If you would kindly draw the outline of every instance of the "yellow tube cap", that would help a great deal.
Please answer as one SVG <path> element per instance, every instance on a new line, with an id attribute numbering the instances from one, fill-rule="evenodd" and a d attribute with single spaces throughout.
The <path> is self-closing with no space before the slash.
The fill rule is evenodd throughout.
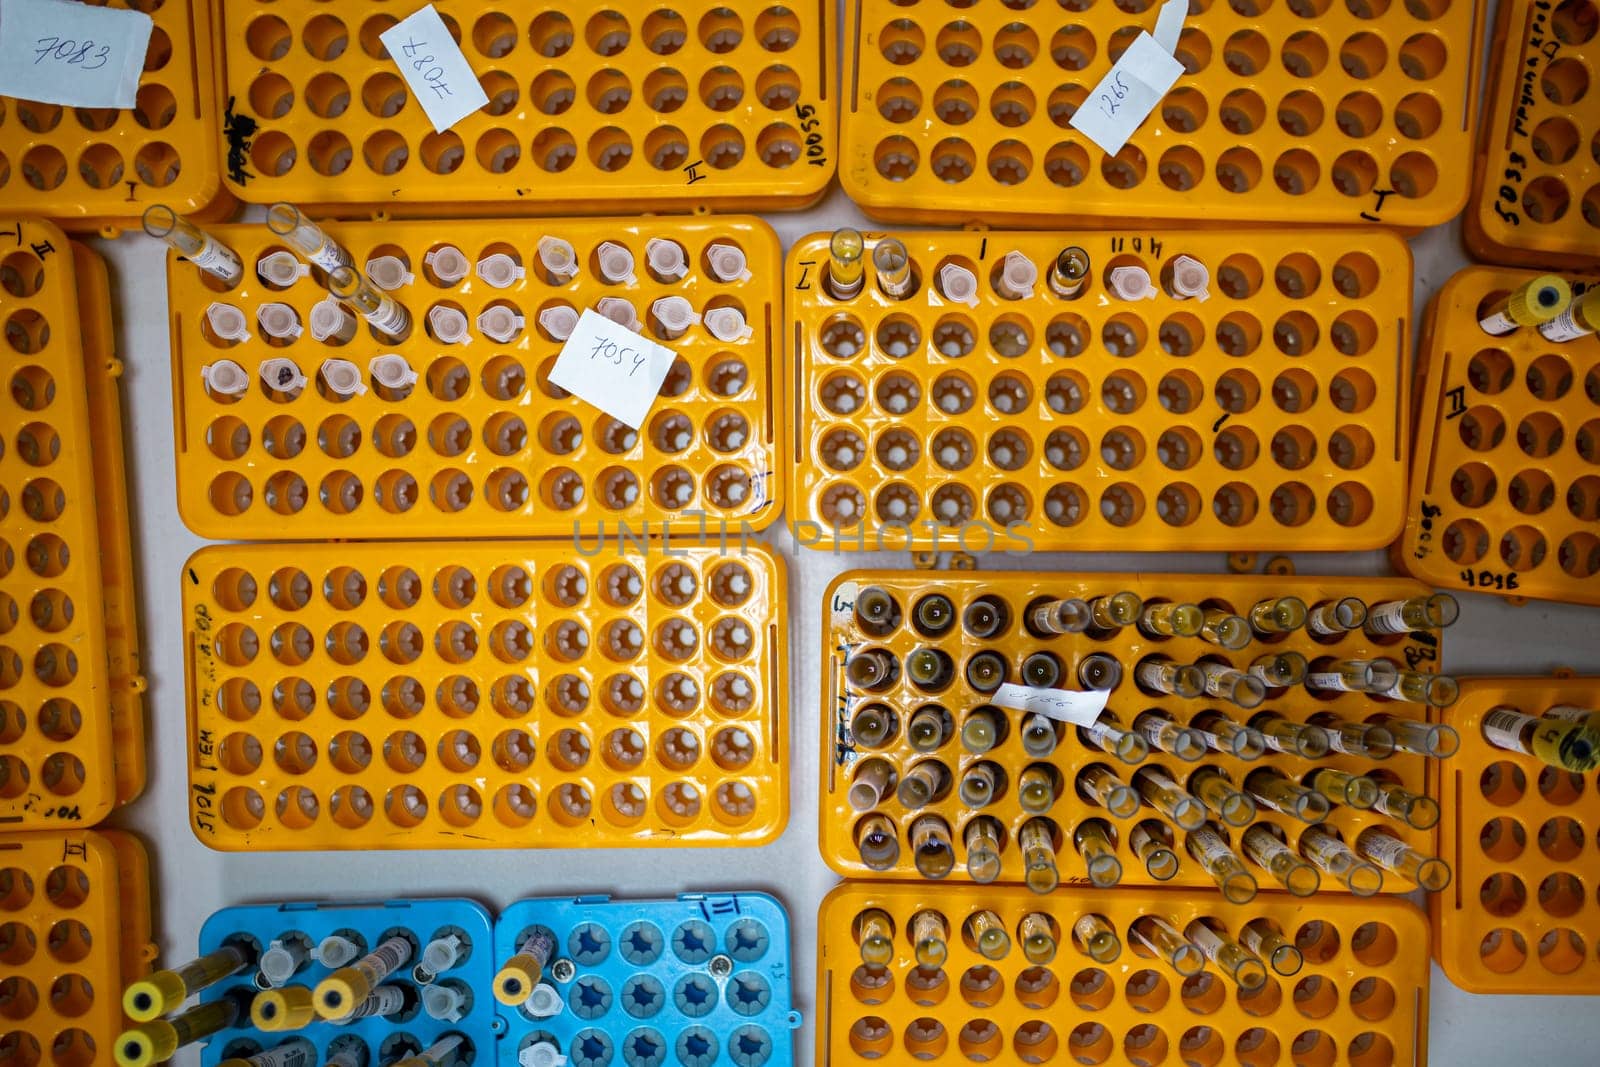
<path id="1" fill-rule="evenodd" d="M 541 973 L 540 969 L 528 967 L 520 961 L 526 957 L 515 957 L 497 973 L 494 982 L 494 995 L 500 1003 L 510 1006 L 521 1005 L 537 984 Z"/>
<path id="2" fill-rule="evenodd" d="M 176 1051 L 178 1044 L 176 1031 L 168 1024 L 158 1021 L 129 1029 L 119 1036 L 114 1047 L 114 1058 L 119 1067 L 145 1067 L 169 1059 Z"/>
<path id="3" fill-rule="evenodd" d="M 278 1032 L 301 1029 L 316 1019 L 316 999 L 312 990 L 304 985 L 289 985 L 280 988 L 261 991 L 253 999 L 251 1005 L 251 1021 L 256 1028 L 264 1032 Z"/>
<path id="4" fill-rule="evenodd" d="M 147 1022 L 158 1018 L 178 1008 L 187 996 L 187 990 L 182 980 L 176 972 L 163 969 L 129 985 L 123 994 L 123 1010 L 128 1017 L 137 1022 Z"/>
<path id="5" fill-rule="evenodd" d="M 1571 300 L 1571 290 L 1566 280 L 1556 275 L 1544 274 L 1533 279 L 1508 296 L 1507 310 L 1513 320 L 1520 323 L 1536 324 L 1552 320 L 1565 309 Z"/>
<path id="6" fill-rule="evenodd" d="M 316 1013 L 326 1020 L 340 1020 L 352 1014 L 365 997 L 365 992 L 358 991 L 358 983 L 363 986 L 367 984 L 363 976 L 352 968 L 347 967 L 335 971 L 316 986 L 314 996 Z"/>

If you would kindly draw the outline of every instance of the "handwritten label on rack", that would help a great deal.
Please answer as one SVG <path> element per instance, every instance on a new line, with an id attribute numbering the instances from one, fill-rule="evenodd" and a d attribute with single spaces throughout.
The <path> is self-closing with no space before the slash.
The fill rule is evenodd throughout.
<path id="1" fill-rule="evenodd" d="M 1091 91 L 1070 122 L 1108 154 L 1114 155 L 1120 150 L 1184 72 L 1183 66 L 1147 33 L 1141 32 L 1117 62 Z"/>
<path id="2" fill-rule="evenodd" d="M 72 107 L 133 108 L 154 20 L 143 12 L 58 0 L 0 0 L 0 95 Z"/>
<path id="3" fill-rule="evenodd" d="M 672 351 L 587 308 L 560 351 L 548 379 L 637 431 L 643 424 L 676 357 Z"/>
<path id="4" fill-rule="evenodd" d="M 1104 710 L 1109 699 L 1109 691 L 1073 691 L 1051 688 L 1034 688 L 1005 682 L 995 692 L 991 702 L 1000 707 L 1015 711 L 1040 714 L 1052 719 L 1082 726 L 1091 725 Z"/>
<path id="5" fill-rule="evenodd" d="M 381 40 L 437 132 L 442 132 L 487 103 L 488 99 L 476 75 L 432 4 L 428 4 L 381 34 Z"/>

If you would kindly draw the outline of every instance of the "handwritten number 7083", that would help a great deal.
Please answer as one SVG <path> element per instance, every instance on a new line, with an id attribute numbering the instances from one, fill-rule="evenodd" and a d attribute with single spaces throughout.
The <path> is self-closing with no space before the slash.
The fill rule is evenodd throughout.
<path id="1" fill-rule="evenodd" d="M 110 51 L 110 45 L 101 45 L 96 52 L 96 43 L 91 40 L 80 42 L 73 39 L 62 39 L 58 37 L 41 37 L 36 40 L 36 65 L 48 58 L 69 65 L 80 66 L 85 70 L 96 70 L 106 65 Z"/>

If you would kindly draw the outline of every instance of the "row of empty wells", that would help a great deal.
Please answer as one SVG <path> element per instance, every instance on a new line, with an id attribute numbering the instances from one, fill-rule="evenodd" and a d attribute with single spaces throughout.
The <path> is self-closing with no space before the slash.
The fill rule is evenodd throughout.
<path id="1" fill-rule="evenodd" d="M 0 1030 L 8 1031 L 0 1041 L 15 1056 L 33 1056 L 20 1062 L 42 1063 L 41 1039 L 47 1041 L 54 1063 L 86 1067 L 94 1057 L 95 1041 L 85 1030 L 71 1025 L 94 1009 L 97 996 L 118 997 L 119 988 L 97 988 L 107 948 L 102 939 L 116 935 L 98 927 L 91 896 L 100 891 L 81 867 L 65 863 L 45 870 L 11 866 L 0 868 L 0 959 L 10 972 L 0 983 Z M 117 976 L 103 975 L 107 983 Z"/>
<path id="2" fill-rule="evenodd" d="M 1018 186 L 1029 182 L 1071 188 L 1092 180 L 1097 172 L 1104 187 L 1121 190 L 1137 189 L 1153 177 L 1170 193 L 1213 187 L 1236 195 L 1271 189 L 1293 197 L 1331 189 L 1348 199 L 1367 200 L 1380 186 L 1406 200 L 1427 198 L 1439 184 L 1440 164 L 1430 152 L 1412 149 L 1381 160 L 1365 148 L 1318 155 L 1303 145 L 1271 155 L 1237 143 L 1208 158 L 1210 146 L 1179 143 L 1159 154 L 1130 142 L 1113 155 L 1104 154 L 1085 139 L 1071 138 L 1043 146 L 1008 137 L 990 144 L 950 135 L 924 147 L 908 136 L 896 134 L 880 138 L 871 150 L 875 172 L 889 181 L 906 181 L 923 169 L 940 182 L 959 186 L 981 172 L 997 186 Z M 1399 130 L 1438 129 L 1437 102 L 1420 93 L 1401 102 L 1413 110 L 1396 110 L 1394 123 Z M 1381 118 L 1375 118 L 1367 136 L 1385 136 Z"/>

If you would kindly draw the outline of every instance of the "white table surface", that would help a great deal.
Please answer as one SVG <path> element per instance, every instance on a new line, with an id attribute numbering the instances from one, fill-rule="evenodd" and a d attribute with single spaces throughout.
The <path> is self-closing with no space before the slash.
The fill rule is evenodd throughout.
<path id="1" fill-rule="evenodd" d="M 141 798 L 109 821 L 138 832 L 152 852 L 157 938 L 168 963 L 191 956 L 204 918 L 223 906 L 286 899 L 374 899 L 404 896 L 467 895 L 497 910 L 522 897 L 593 893 L 649 898 L 699 890 L 757 889 L 774 893 L 787 905 L 792 920 L 794 1004 L 807 1017 L 796 1048 L 796 1064 L 813 1063 L 816 909 L 824 893 L 838 881 L 818 853 L 818 646 L 822 589 L 833 576 L 852 567 L 910 567 L 907 554 L 873 553 L 851 557 L 798 548 L 781 526 L 770 537 L 790 566 L 791 672 L 787 720 L 792 810 L 786 833 L 760 849 L 588 850 L 230 854 L 210 851 L 192 836 L 187 819 L 185 706 L 180 566 L 202 543 L 177 517 L 162 245 L 135 235 L 113 242 L 93 241 L 112 266 L 119 353 L 125 361 L 124 407 L 150 721 L 149 785 Z M 1439 1067 L 1600 1063 L 1600 1014 L 1593 1001 L 1564 997 L 1479 997 L 1455 989 L 1434 966 L 1428 1062 Z M 1600 675 L 1600 610 L 1534 602 L 1515 608 L 1494 597 L 1465 594 L 1461 619 L 1445 642 L 1444 669 L 1461 674 L 1545 673 L 1558 665 Z M 1039 570 L 1223 572 L 1222 554 L 1041 554 L 1029 562 Z M 1428 297 L 1465 262 L 1456 225 L 1431 230 L 1414 239 L 1416 316 Z M 837 188 L 822 205 L 808 212 L 768 217 L 787 246 L 805 233 L 867 223 Z M 1293 555 L 1300 574 L 1388 574 L 1383 553 Z M 998 555 L 979 561 L 987 569 L 1015 569 L 1016 561 Z M 192 1067 L 199 1057 L 186 1049 L 176 1062 Z"/>

